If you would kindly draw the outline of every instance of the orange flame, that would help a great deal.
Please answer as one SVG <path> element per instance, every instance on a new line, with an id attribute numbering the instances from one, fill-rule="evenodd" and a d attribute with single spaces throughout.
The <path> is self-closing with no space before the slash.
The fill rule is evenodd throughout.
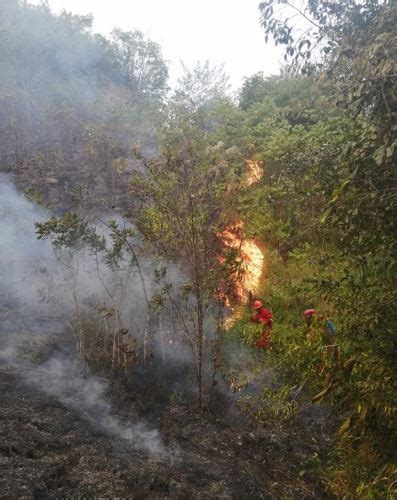
<path id="1" fill-rule="evenodd" d="M 233 274 L 231 278 L 234 283 L 234 294 L 238 302 L 247 303 L 250 295 L 256 292 L 259 285 L 263 270 L 264 262 L 264 257 L 262 252 L 255 240 L 251 239 L 244 239 L 243 234 L 243 225 L 241 221 L 237 223 L 229 226 L 219 235 L 222 240 L 224 247 L 238 250 L 240 259 L 238 268 Z"/>
<path id="2" fill-rule="evenodd" d="M 229 225 L 219 236 L 225 248 L 234 249 L 239 251 L 240 262 L 237 263 L 237 268 L 229 278 L 233 285 L 231 292 L 230 287 L 225 287 L 227 291 L 219 291 L 219 296 L 222 297 L 226 306 L 233 310 L 232 303 L 247 303 L 252 295 L 257 292 L 263 272 L 264 264 L 264 256 L 262 251 L 257 243 L 254 239 L 244 239 L 244 224 L 240 221 L 236 223 Z M 263 175 L 263 161 L 246 160 L 246 173 L 244 181 L 245 186 L 250 187 L 261 179 Z M 228 318 L 225 322 L 225 328 L 231 327 L 236 318 L 235 315 Z M 224 256 L 220 260 L 225 261 Z"/>

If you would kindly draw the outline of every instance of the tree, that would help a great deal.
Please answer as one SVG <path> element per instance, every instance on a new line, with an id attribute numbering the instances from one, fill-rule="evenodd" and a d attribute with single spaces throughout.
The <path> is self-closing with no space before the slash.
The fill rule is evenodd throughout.
<path id="1" fill-rule="evenodd" d="M 170 283 L 167 292 L 172 298 L 176 317 L 192 350 L 197 379 L 199 407 L 202 407 L 210 360 L 215 355 L 210 343 L 215 349 L 219 338 L 214 338 L 214 332 L 204 326 L 209 320 L 217 317 L 218 325 L 215 330 L 219 336 L 221 326 L 223 306 L 219 289 L 221 283 L 229 273 L 220 259 L 222 251 L 219 235 L 227 223 L 227 200 L 232 194 L 237 170 L 241 160 L 235 148 L 227 149 L 222 143 L 211 145 L 202 129 L 178 120 L 177 124 L 171 122 L 163 132 L 160 155 L 153 160 L 147 160 L 140 155 L 144 171 L 135 173 L 131 184 L 134 195 L 141 201 L 135 213 L 138 227 L 152 252 L 163 260 L 178 263 L 184 278 L 182 283 Z M 211 392 L 215 381 L 211 383 Z"/>
<path id="2" fill-rule="evenodd" d="M 308 80 L 295 74 L 285 71 L 283 74 L 264 78 L 262 73 L 258 73 L 246 78 L 239 92 L 239 106 L 246 111 L 251 106 L 258 105 L 267 98 L 271 99 L 277 107 L 285 107 L 292 101 L 300 99 L 308 98 L 310 94 L 314 90 L 313 85 L 308 85 Z"/>
<path id="3" fill-rule="evenodd" d="M 178 112 L 188 114 L 193 117 L 195 114 L 208 113 L 218 100 L 226 99 L 230 88 L 229 79 L 228 75 L 224 71 L 223 66 L 210 66 L 209 61 L 203 63 L 198 62 L 191 70 L 182 63 L 184 74 L 178 80 L 178 84 L 172 97 L 173 105 L 179 107 Z"/>
<path id="4" fill-rule="evenodd" d="M 309 60 L 313 57 L 321 64 L 322 58 L 337 48 L 344 37 L 353 34 L 349 30 L 359 27 L 365 31 L 373 27 L 373 19 L 387 2 L 383 2 L 379 0 L 338 0 L 324 2 L 320 0 L 307 0 L 300 2 L 293 0 L 265 0 L 258 5 L 262 15 L 262 24 L 264 28 L 267 41 L 270 35 L 274 38 L 275 43 L 286 46 L 285 60 L 292 59 L 299 64 L 300 59 Z"/>
<path id="5" fill-rule="evenodd" d="M 344 441 L 342 446 L 345 463 L 355 464 L 356 476 L 351 486 L 353 494 L 384 494 L 393 480 L 393 451 L 390 446 L 397 412 L 395 398 L 389 382 L 395 375 L 395 358 L 397 351 L 395 303 L 396 299 L 395 284 L 397 273 L 396 216 L 397 208 L 396 168 L 397 158 L 397 95 L 395 91 L 397 78 L 397 7 L 395 1 L 359 0 L 297 2 L 281 0 L 270 0 L 260 4 L 266 36 L 272 36 L 276 42 L 286 46 L 286 59 L 292 62 L 293 68 L 316 78 L 323 97 L 333 106 L 337 106 L 341 115 L 340 123 L 334 123 L 333 139 L 340 137 L 331 150 L 324 149 L 321 157 L 315 154 L 315 144 L 307 142 L 303 158 L 309 158 L 309 179 L 323 196 L 322 212 L 313 221 L 323 228 L 328 250 L 321 258 L 322 269 L 310 279 L 319 295 L 336 311 L 343 334 L 341 342 L 346 352 L 354 353 L 358 360 L 352 371 L 349 383 L 334 396 L 334 402 L 348 417 L 341 431 Z M 367 457 L 357 452 L 362 447 L 378 457 L 376 464 L 368 465 Z M 381 470 L 386 472 L 382 486 L 376 479 Z M 321 158 L 322 162 L 315 170 L 310 168 Z M 331 268 L 339 263 L 339 273 Z M 317 126 L 308 124 L 307 131 Z"/>
<path id="6" fill-rule="evenodd" d="M 31 189 L 55 205 L 67 208 L 78 203 L 89 206 L 105 204 L 109 207 L 124 203 L 127 189 L 124 172 L 113 167 L 123 165 L 125 170 L 130 168 L 132 161 L 129 144 L 138 142 L 145 148 L 153 150 L 156 128 L 161 121 L 161 101 L 166 91 L 167 69 L 159 47 L 138 32 L 125 33 L 119 30 L 109 39 L 91 32 L 92 16 L 77 16 L 64 12 L 60 15 L 53 15 L 47 3 L 34 6 L 22 1 L 9 0 L 1 2 L 0 23 L 0 145 L 1 167 L 11 172 L 20 187 Z"/>
<path id="7" fill-rule="evenodd" d="M 294 57 L 296 61 L 310 62 L 314 52 L 307 47 L 317 47 L 322 56 L 318 67 L 320 80 L 332 100 L 354 119 L 355 137 L 345 145 L 338 158 L 339 163 L 334 180 L 334 192 L 324 220 L 339 228 L 345 248 L 364 262 L 371 256 L 379 255 L 380 245 L 383 258 L 372 260 L 372 265 L 390 266 L 396 255 L 395 225 L 397 204 L 395 170 L 397 159 L 397 96 L 395 89 L 397 78 L 397 8 L 395 2 L 370 0 L 363 1 L 349 0 L 325 3 L 317 1 L 304 3 L 302 8 L 298 8 L 296 3 L 278 0 L 260 3 L 266 33 L 272 35 L 277 42 L 285 44 L 287 55 Z M 310 27 L 307 31 L 301 34 L 292 20 L 284 17 L 290 9 L 296 10 Z M 275 11 L 276 7 L 288 10 Z"/>
<path id="8" fill-rule="evenodd" d="M 160 97 L 165 93 L 168 76 L 168 69 L 162 57 L 160 46 L 154 42 L 145 39 L 143 34 L 139 31 L 129 32 L 125 32 L 119 29 L 112 30 L 110 42 L 110 48 L 112 56 L 118 65 L 120 74 L 121 82 L 132 90 L 138 95 L 156 98 Z"/>

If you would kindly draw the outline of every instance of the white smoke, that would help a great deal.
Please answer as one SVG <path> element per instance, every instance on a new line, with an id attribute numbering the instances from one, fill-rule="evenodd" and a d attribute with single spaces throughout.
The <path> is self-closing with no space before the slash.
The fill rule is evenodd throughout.
<path id="1" fill-rule="evenodd" d="M 49 219 L 49 214 L 16 191 L 6 177 L 2 176 L 0 180 L 0 327 L 1 341 L 0 362 L 18 369 L 25 381 L 44 392 L 59 399 L 63 403 L 76 411 L 94 426 L 129 443 L 134 447 L 152 452 L 163 451 L 158 430 L 151 430 L 143 423 L 128 424 L 112 414 L 108 396 L 109 389 L 107 383 L 89 373 L 88 368 L 71 353 L 54 353 L 45 361 L 32 363 L 26 356 L 27 348 L 35 337 L 51 339 L 64 334 L 64 318 L 74 314 L 73 292 L 78 292 L 82 304 L 109 303 L 108 291 L 120 287 L 124 289 L 125 320 L 141 326 L 145 319 L 145 301 L 138 277 L 130 274 L 114 273 L 87 254 L 78 255 L 79 271 L 69 272 L 58 262 L 49 241 L 37 241 L 33 223 Z"/>

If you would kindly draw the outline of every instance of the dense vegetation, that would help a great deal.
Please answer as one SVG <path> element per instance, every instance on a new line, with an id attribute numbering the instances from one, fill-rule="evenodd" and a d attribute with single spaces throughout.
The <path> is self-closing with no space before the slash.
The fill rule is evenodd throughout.
<path id="1" fill-rule="evenodd" d="M 303 37 L 295 32 L 288 19 L 288 2 L 269 1 L 261 4 L 265 32 L 286 47 L 287 54 L 303 75 L 264 80 L 258 76 L 247 79 L 241 91 L 240 99 L 248 142 L 255 144 L 255 155 L 265 162 L 265 178 L 263 184 L 240 198 L 240 209 L 250 231 L 269 244 L 269 276 L 263 292 L 278 318 L 271 357 L 288 381 L 298 387 L 310 379 L 313 391 L 325 382 L 316 369 L 322 358 L 321 345 L 315 346 L 306 339 L 301 313 L 307 307 L 315 307 L 334 319 L 338 329 L 337 342 L 342 348 L 342 364 L 316 400 L 327 397 L 334 410 L 345 417 L 336 454 L 338 458 L 330 475 L 329 490 L 339 496 L 350 494 L 370 496 L 391 493 L 395 479 L 396 375 L 395 293 L 396 267 L 396 157 L 397 106 L 396 81 L 397 57 L 396 30 L 397 10 L 394 2 L 309 2 L 304 14 L 311 30 Z"/>
<path id="2" fill-rule="evenodd" d="M 271 415 L 272 401 L 278 418 L 288 418 L 296 409 L 293 395 L 303 391 L 305 400 L 327 405 L 340 424 L 332 456 L 322 472 L 331 496 L 379 498 L 395 493 L 396 473 L 396 290 L 397 32 L 397 8 L 394 1 L 350 0 L 323 2 L 315 0 L 302 3 L 268 0 L 260 4 L 265 35 L 286 46 L 286 66 L 281 75 L 265 78 L 260 73 L 246 78 L 236 102 L 227 97 L 227 82 L 221 70 L 204 65 L 188 71 L 173 94 L 166 97 L 166 69 L 158 47 L 138 33 L 114 32 L 110 40 L 89 34 L 90 20 L 64 15 L 55 18 L 46 7 L 31 8 L 6 0 L 1 17 L 0 155 L 2 167 L 19 174 L 28 164 L 34 171 L 33 188 L 45 195 L 44 185 L 48 176 L 67 179 L 72 165 L 78 165 L 94 179 L 102 172 L 109 186 L 130 181 L 132 203 L 125 198 L 126 217 L 139 227 L 145 250 L 153 253 L 160 291 L 151 298 L 152 309 L 176 302 L 186 315 L 178 319 L 191 346 L 202 406 L 206 383 L 210 395 L 221 367 L 221 339 L 235 339 L 253 346 L 256 331 L 244 313 L 230 333 L 220 333 L 223 312 L 220 288 L 227 289 L 229 277 L 239 264 L 238 251 L 219 259 L 219 231 L 232 221 L 243 220 L 247 237 L 254 237 L 266 245 L 267 270 L 260 293 L 275 315 L 272 349 L 261 361 L 275 367 L 278 390 L 265 389 L 253 418 L 265 422 L 263 412 Z M 324 355 L 320 327 L 310 338 L 301 313 L 312 306 L 334 321 L 340 359 L 337 365 Z M 136 248 L 142 249 L 133 232 L 124 232 L 112 225 L 114 246 L 109 250 L 102 241 L 102 249 L 113 264 L 125 253 L 133 254 L 132 265 L 137 265 Z M 70 217 L 39 226 L 40 236 L 51 236 L 56 243 L 67 234 L 92 236 L 87 226 Z M 242 183 L 244 159 L 262 160 L 264 173 L 260 182 L 248 188 Z M 164 268 L 173 261 L 186 270 L 183 282 L 170 283 Z M 296 34 L 291 12 L 301 15 Z M 34 28 L 33 16 L 46 28 Z M 141 52 L 152 54 L 142 61 Z M 132 165 L 139 165 L 131 177 Z M 139 141 L 143 147 L 131 149 Z"/>
<path id="3" fill-rule="evenodd" d="M 167 86 L 168 70 L 163 60 L 159 46 L 144 37 L 141 32 L 123 32 L 115 29 L 109 39 L 91 33 L 92 18 L 75 16 L 66 13 L 55 17 L 46 5 L 35 7 L 13 0 L 2 0 L 0 8 L 0 128 L 1 132 L 0 155 L 3 168 L 15 174 L 16 181 L 23 187 L 29 188 L 37 199 L 51 198 L 57 206 L 95 205 L 99 200 L 108 206 L 122 203 L 125 192 L 125 181 L 120 174 L 127 168 L 131 142 L 138 142 L 149 152 L 156 144 L 153 125 L 158 118 Z"/>

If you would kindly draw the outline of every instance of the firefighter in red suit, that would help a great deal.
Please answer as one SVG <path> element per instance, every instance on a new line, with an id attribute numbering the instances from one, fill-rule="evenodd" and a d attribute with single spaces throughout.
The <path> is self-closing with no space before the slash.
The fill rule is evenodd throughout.
<path id="1" fill-rule="evenodd" d="M 256 314 L 251 315 L 250 319 L 254 322 L 263 325 L 262 333 L 256 344 L 258 348 L 267 349 L 269 346 L 270 334 L 272 330 L 272 313 L 267 309 L 263 305 L 261 301 L 255 300 L 253 304 L 253 309 L 256 310 Z"/>

